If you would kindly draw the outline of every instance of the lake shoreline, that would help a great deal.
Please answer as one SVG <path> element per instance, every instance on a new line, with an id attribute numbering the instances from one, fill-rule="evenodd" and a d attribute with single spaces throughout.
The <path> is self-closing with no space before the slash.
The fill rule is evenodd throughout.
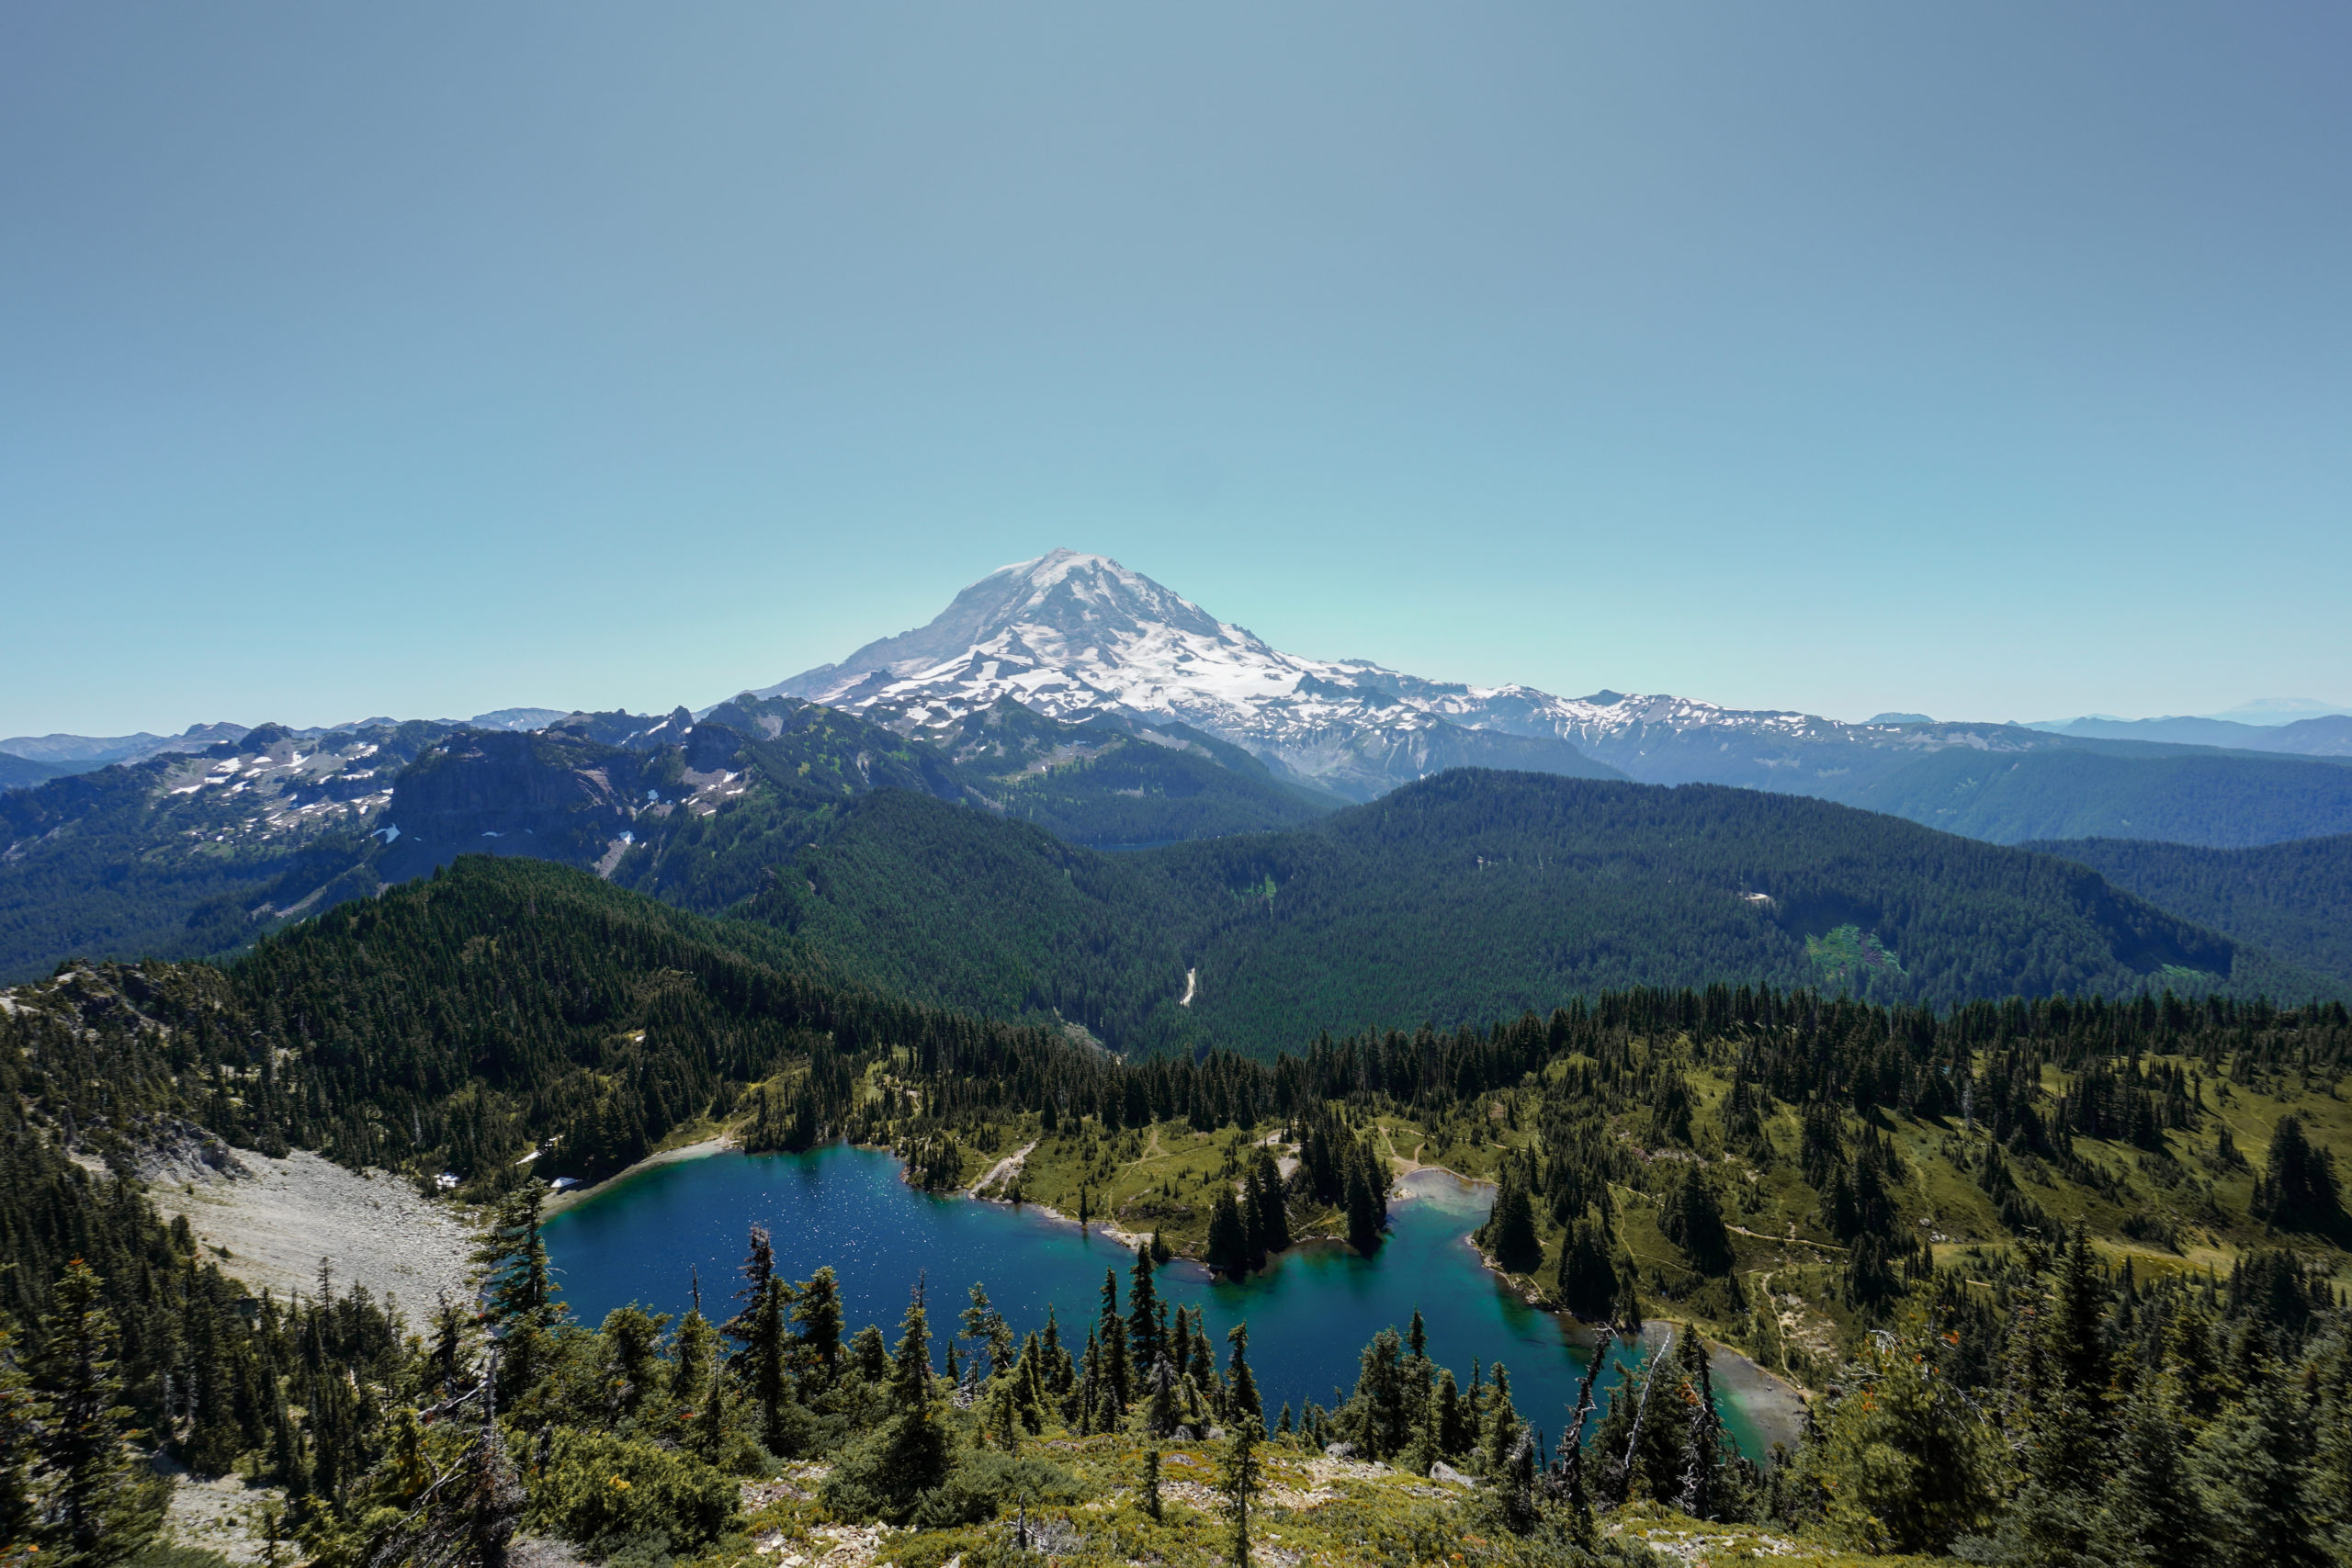
<path id="1" fill-rule="evenodd" d="M 604 1194 L 638 1175 L 661 1167 L 726 1152 L 740 1152 L 740 1143 L 729 1134 L 720 1134 L 695 1143 L 657 1152 L 597 1182 L 550 1194 L 543 1205 L 542 1214 L 549 1217 L 595 1196 Z"/>
<path id="2" fill-rule="evenodd" d="M 1772 1439 L 1793 1449 L 1803 1431 L 1811 1393 L 1782 1375 L 1769 1371 L 1736 1348 L 1703 1336 L 1713 1374 L 1735 1398 L 1745 1414 Z M 1502 1289 L 1521 1299 L 1528 1307 L 1588 1330 L 1587 1322 L 1555 1304 L 1533 1280 L 1507 1272 L 1467 1234 L 1462 1239 Z M 1441 1176 L 1466 1188 L 1494 1189 L 1496 1184 L 1465 1176 L 1444 1166 L 1415 1161 L 1398 1176 L 1398 1201 L 1427 1201 L 1434 1195 L 1413 1191 L 1414 1179 L 1427 1175 Z M 1646 1341 L 1645 1334 L 1631 1337 Z"/>
<path id="3" fill-rule="evenodd" d="M 1810 1394 L 1799 1385 L 1760 1366 L 1734 1347 L 1707 1340 L 1716 1376 L 1760 1431 L 1792 1447 L 1803 1427 Z M 637 1175 L 665 1166 L 741 1150 L 732 1134 L 721 1134 L 695 1143 L 659 1152 L 596 1183 L 551 1196 L 544 1212 L 550 1217 L 594 1197 L 607 1195 Z M 933 1196 L 962 1199 L 1019 1213 L 1027 1212 L 1087 1234 L 1098 1234 L 1130 1252 L 1149 1242 L 1149 1235 L 1134 1234 L 1108 1221 L 1091 1218 L 1084 1223 L 1047 1203 L 1027 1200 L 1019 1202 L 979 1190 L 990 1184 L 986 1178 L 970 1189 L 959 1187 Z M 1460 1238 L 1498 1288 L 1532 1309 L 1583 1332 L 1585 1322 L 1554 1304 L 1534 1282 L 1505 1272 L 1464 1232 Z M 1441 1203 L 1441 1193 L 1422 1190 L 1441 1179 L 1464 1190 L 1494 1189 L 1494 1183 L 1465 1176 L 1444 1166 L 1416 1161 L 1399 1174 L 1393 1202 Z M 1302 1236 L 1295 1245 L 1342 1239 L 1335 1237 Z M 1179 1254 L 1174 1260 L 1206 1269 L 1200 1260 Z M 892 1154 L 885 1145 L 850 1145 L 872 1152 Z M 906 1166 L 898 1160 L 902 1182 Z"/>

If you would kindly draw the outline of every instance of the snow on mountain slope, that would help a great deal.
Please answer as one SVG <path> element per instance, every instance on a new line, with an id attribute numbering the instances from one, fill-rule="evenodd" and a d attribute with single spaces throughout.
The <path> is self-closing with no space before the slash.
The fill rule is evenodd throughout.
<path id="1" fill-rule="evenodd" d="M 1947 744 L 2001 749 L 2048 743 L 2008 726 L 1852 726 L 1794 712 L 1731 710 L 1684 697 L 1610 693 L 1568 699 L 1518 684 L 1492 688 L 1421 679 L 1360 660 L 1318 660 L 1285 653 L 1109 558 L 1061 549 L 1001 569 L 964 590 L 936 620 L 760 691 L 858 710 L 908 730 L 938 728 L 1005 697 L 1059 718 L 1105 714 L 1181 720 L 1360 800 L 1449 766 L 1481 765 L 1674 783 L 1705 779 L 1826 795 Z"/>

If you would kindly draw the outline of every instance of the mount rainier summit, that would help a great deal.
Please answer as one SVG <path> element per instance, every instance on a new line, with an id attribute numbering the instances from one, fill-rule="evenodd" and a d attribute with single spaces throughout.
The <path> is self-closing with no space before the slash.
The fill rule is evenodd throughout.
<path id="1" fill-rule="evenodd" d="M 931 730 L 1006 700 L 1057 718 L 1182 724 L 1243 747 L 1280 770 L 1359 801 L 1448 767 L 1476 765 L 1658 783 L 1718 782 L 1835 796 L 1942 747 L 2040 750 L 2048 738 L 2013 726 L 1851 725 L 1792 712 L 1728 709 L 1683 697 L 1602 693 L 1568 699 L 1520 684 L 1487 687 L 1423 679 L 1361 660 L 1321 660 L 1283 652 L 1145 576 L 1102 556 L 1061 549 L 1001 569 L 965 589 L 935 620 L 759 691 L 846 708 L 905 732 Z"/>

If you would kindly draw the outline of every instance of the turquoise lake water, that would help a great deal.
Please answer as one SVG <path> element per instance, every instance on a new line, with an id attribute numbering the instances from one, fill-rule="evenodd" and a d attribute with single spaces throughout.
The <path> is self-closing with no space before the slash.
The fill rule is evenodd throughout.
<path id="1" fill-rule="evenodd" d="M 751 1224 L 769 1226 L 781 1271 L 800 1280 L 828 1263 L 836 1269 L 850 1325 L 878 1324 L 892 1340 L 919 1273 L 926 1273 L 934 1334 L 951 1331 L 976 1280 L 1019 1334 L 1043 1327 L 1050 1305 L 1074 1354 L 1096 1316 L 1104 1268 L 1116 1269 L 1124 1304 L 1133 1253 L 1102 1235 L 1032 1209 L 920 1193 L 905 1185 L 890 1155 L 839 1145 L 798 1156 L 721 1154 L 643 1169 L 551 1217 L 545 1236 L 567 1306 L 589 1325 L 631 1301 L 655 1311 L 683 1312 L 690 1302 L 690 1272 L 699 1271 L 706 1314 L 726 1317 Z M 1225 1330 L 1246 1318 L 1250 1329 L 1250 1361 L 1271 1419 L 1283 1403 L 1338 1404 L 1355 1382 L 1360 1350 L 1383 1327 L 1404 1329 L 1417 1305 L 1427 1325 L 1430 1354 L 1467 1386 L 1474 1362 L 1508 1364 L 1516 1409 L 1554 1441 L 1564 1427 L 1589 1355 L 1570 1320 L 1532 1309 L 1500 1287 L 1465 1239 L 1483 1220 L 1493 1191 L 1439 1172 L 1417 1172 L 1391 1210 L 1391 1237 L 1372 1259 L 1333 1243 L 1297 1247 L 1244 1281 L 1213 1281 L 1203 1268 L 1179 1259 L 1159 1270 L 1159 1290 L 1171 1303 L 1204 1308 L 1223 1365 Z M 1759 1455 L 1768 1440 L 1734 1398 L 1718 1391 L 1727 1423 L 1745 1451 Z M 1600 1387 L 1616 1382 L 1620 1351 Z"/>

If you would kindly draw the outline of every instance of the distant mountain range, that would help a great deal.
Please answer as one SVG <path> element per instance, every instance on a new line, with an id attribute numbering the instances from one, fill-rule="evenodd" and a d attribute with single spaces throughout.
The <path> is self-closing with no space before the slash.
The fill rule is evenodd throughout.
<path id="1" fill-rule="evenodd" d="M 1064 1021 L 1128 1046 L 1272 1040 L 1317 1023 L 1466 1020 L 1600 987 L 1745 978 L 1938 1002 L 2021 989 L 2327 991 L 2331 984 L 2227 930 L 2197 927 L 2051 861 L 1825 803 L 1736 788 L 1655 786 L 1459 769 L 1350 810 L 1204 732 L 1110 712 L 1068 723 L 1002 700 L 922 736 L 904 736 L 842 708 L 746 695 L 703 715 L 581 714 L 525 732 L 420 724 L 308 738 L 268 726 L 197 754 L 164 754 L 0 797 L 0 980 L 34 976 L 68 955 L 203 956 L 472 853 L 558 860 L 689 910 L 756 919 L 790 937 L 813 963 L 963 1008 Z M 1185 972 L 1218 988 L 1184 1004 Z"/>
<path id="2" fill-rule="evenodd" d="M 136 762 L 159 755 L 197 752 L 225 741 L 234 742 L 250 733 L 250 727 L 224 722 L 194 725 L 176 736 L 160 736 L 145 732 L 112 737 L 93 737 L 58 733 L 0 739 L 0 789 L 18 788 L 51 778 L 92 772 L 116 762 Z M 498 710 L 466 720 L 433 720 L 446 729 L 465 727 L 498 729 L 538 728 L 564 716 L 564 709 L 522 707 Z M 379 716 L 338 725 L 298 729 L 269 726 L 282 734 L 302 738 L 353 735 L 366 730 L 395 728 L 401 721 Z"/>
<path id="3" fill-rule="evenodd" d="M 1038 828 L 1068 841 L 1116 849 L 1286 828 L 1316 820 L 1340 803 L 1330 795 L 1277 776 L 1245 751 L 1176 724 L 1148 725 L 1110 716 L 1069 725 L 1009 703 L 974 714 L 938 736 L 908 739 L 842 710 L 749 695 L 705 715 L 573 714 L 531 731 L 417 722 L 308 733 L 266 725 L 194 752 L 164 752 L 0 795 L 0 981 L 35 975 L 70 955 L 198 956 L 230 950 L 277 926 L 474 852 L 561 860 L 697 909 L 718 911 L 755 892 L 847 799 L 876 790 L 911 790 Z"/>
<path id="4" fill-rule="evenodd" d="M 2352 772 L 2330 763 L 2315 769 L 2130 734 L 2054 733 L 2022 725 L 1941 723 L 1902 713 L 1855 725 L 1791 711 L 1731 709 L 1684 697 L 1601 692 L 1568 699 L 1521 685 L 1486 687 L 1421 679 L 1360 660 L 1321 660 L 1285 653 L 1108 558 L 1061 550 L 995 571 L 967 589 L 933 621 L 762 690 L 856 711 L 904 735 L 930 734 L 1006 700 L 1065 719 L 1115 715 L 1171 719 L 1248 750 L 1289 775 L 1358 802 L 1449 767 L 1471 765 L 1661 784 L 1724 783 L 1856 804 L 1996 841 L 2107 835 L 2232 845 L 2352 830 Z M 2262 750 L 2329 757 L 2327 738 L 2352 719 L 2319 718 L 2270 729 L 2228 727 L 2266 739 Z"/>
<path id="5" fill-rule="evenodd" d="M 1461 765 L 1664 784 L 1724 783 L 1857 804 L 1996 841 L 2104 836 L 2233 846 L 2352 830 L 2352 715 L 2329 715 L 2260 725 L 2222 718 L 2075 719 L 2057 726 L 1937 722 L 1917 713 L 1887 713 L 1856 725 L 1792 711 L 1732 709 L 1682 696 L 1602 692 L 1567 698 L 1520 684 L 1488 687 L 1424 679 L 1362 660 L 1320 660 L 1285 652 L 1109 558 L 1063 549 L 997 570 L 964 590 L 933 621 L 750 694 L 795 698 L 859 714 L 899 735 L 956 749 L 962 726 L 1010 705 L 1063 722 L 1180 727 L 1198 743 L 1221 742 L 1325 804 L 1372 799 L 1403 784 Z M 235 738 L 242 727 L 211 724 L 175 737 L 39 737 L 0 740 L 0 789 Z M 441 727 L 517 731 L 543 728 L 565 716 L 551 708 L 507 708 Z M 2257 757 L 2324 761 L 2326 773 L 2285 773 Z M 2271 719 L 2320 704 L 2272 698 L 2257 716 Z M 302 736 L 390 727 L 383 717 Z"/>
<path id="6" fill-rule="evenodd" d="M 854 922 L 808 926 L 837 967 L 867 964 L 927 923 L 930 902 L 969 902 L 951 883 L 896 908 L 928 875 L 908 846 L 872 839 L 874 822 L 916 836 L 989 886 L 1049 887 L 1075 869 L 1038 845 L 1125 851 L 1296 830 L 1429 777 L 1474 768 L 1624 784 L 1721 785 L 1826 800 L 1983 840 L 2162 840 L 2215 852 L 2352 833 L 2352 764 L 2328 757 L 1885 714 L 1867 724 L 1605 691 L 1579 698 L 1425 680 L 1363 660 L 1291 656 L 1106 558 L 1058 551 L 983 578 L 929 625 L 695 715 L 503 709 L 465 722 L 373 720 L 314 730 L 213 724 L 174 737 L 45 737 L 0 742 L 0 761 L 27 775 L 0 796 L 0 978 L 36 973 L 69 954 L 200 956 L 472 852 L 557 859 L 703 913 L 751 908 L 820 878 L 786 870 L 861 822 L 864 846 L 831 885 L 868 889 Z M 2080 857 L 2199 927 L 2151 968 L 2103 936 L 2067 958 L 2031 961 L 1936 937 L 1935 978 L 1923 972 L 1917 893 L 1838 894 L 1782 934 L 1833 944 L 1846 976 L 1890 983 L 1870 954 L 1909 945 L 1898 994 L 1947 998 L 1995 984 L 2123 986 L 2127 975 L 2164 976 L 2188 987 L 2346 972 L 2322 927 L 2341 909 L 2302 860 L 2290 910 L 2208 895 L 2206 863 L 2084 849 Z M 974 906 L 967 942 L 991 978 L 929 993 L 943 1000 L 1083 1015 L 1120 939 L 1070 968 L 1003 936 L 1019 908 Z M 1638 962 L 1560 967 L 1601 985 L 1684 974 L 1660 915 L 1681 895 L 1638 897 Z M 1446 874 L 1442 844 L 1389 868 L 1351 851 L 1349 898 Z M 1198 927 L 1201 909 L 1121 897 L 1076 922 Z M 1786 984 L 1813 972 L 1762 938 L 1721 948 L 1731 967 Z M 1756 867 L 1779 855 L 1773 825 L 1798 821 L 1761 803 L 1742 819 Z M 1480 797 L 1561 817 L 1563 799 L 1599 811 L 1616 795 L 1533 795 L 1504 790 Z M 1838 816 L 1837 835 L 1920 863 L 1913 839 L 1875 839 Z M 964 810 L 884 810 L 857 803 L 891 790 Z M 1727 942 L 1703 899 L 1684 954 Z M 2268 728 L 2264 736 L 2324 737 L 2337 720 L 2316 716 Z M 1572 885 L 1587 915 L 1610 898 L 1605 874 Z M 1668 880 L 1692 872 L 1660 850 L 1636 858 Z M 1545 863 L 1568 839 L 1529 849 Z M 1663 805 L 1625 819 L 1669 820 Z"/>
<path id="7" fill-rule="evenodd" d="M 2255 724 L 2213 717 L 2177 716 L 2132 720 L 2086 717 L 2032 727 L 2064 735 L 2325 757 L 2352 757 L 2352 714 L 2330 714 L 2275 724 Z"/>

